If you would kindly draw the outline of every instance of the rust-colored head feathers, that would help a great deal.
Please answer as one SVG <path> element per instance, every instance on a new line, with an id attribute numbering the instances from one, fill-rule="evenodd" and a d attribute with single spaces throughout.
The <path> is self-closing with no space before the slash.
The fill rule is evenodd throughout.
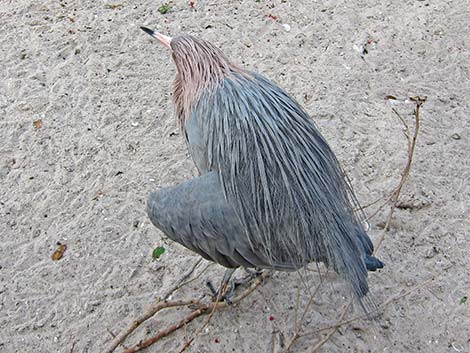
<path id="1" fill-rule="evenodd" d="M 188 35 L 175 37 L 171 41 L 172 57 L 177 68 L 177 74 L 174 83 L 173 99 L 176 107 L 176 113 L 177 119 L 181 127 L 184 127 L 184 122 L 188 117 L 192 105 L 207 88 L 212 89 L 229 74 L 235 71 L 239 73 L 240 69 L 231 63 L 222 52 L 222 51 L 210 43 L 202 39 Z"/>

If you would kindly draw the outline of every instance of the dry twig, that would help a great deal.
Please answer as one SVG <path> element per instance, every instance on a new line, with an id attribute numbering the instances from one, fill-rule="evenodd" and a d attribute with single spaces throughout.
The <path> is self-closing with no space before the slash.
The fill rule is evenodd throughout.
<path id="1" fill-rule="evenodd" d="M 383 201 L 376 211 L 367 217 L 367 221 L 376 216 L 389 202 L 393 200 L 392 204 L 392 208 L 395 208 L 398 197 L 405 182 L 409 174 L 419 129 L 419 109 L 426 100 L 426 97 L 410 97 L 410 99 L 416 103 L 416 108 L 414 112 L 415 120 L 415 125 L 413 137 L 411 135 L 410 127 L 403 117 L 398 113 L 396 109 L 392 108 L 392 110 L 405 127 L 405 135 L 407 139 L 408 156 L 408 160 L 403 172 L 401 179 L 397 187 L 387 196 L 381 197 L 359 208 L 358 210 L 362 210 L 370 207 L 382 201 Z"/>
<path id="2" fill-rule="evenodd" d="M 377 313 L 386 308 L 390 304 L 399 300 L 411 294 L 437 278 L 444 273 L 444 271 L 436 276 L 434 276 L 418 284 L 401 294 L 388 299 L 379 306 L 367 314 L 363 314 L 346 320 L 341 320 L 334 324 L 312 331 L 300 334 L 300 337 L 304 337 L 314 335 L 332 329 L 336 329 L 352 322 L 370 317 L 370 315 Z"/>
<path id="3" fill-rule="evenodd" d="M 441 273 L 426 280 L 418 284 L 401 294 L 388 299 L 379 306 L 369 313 L 356 316 L 352 318 L 344 320 L 345 315 L 352 302 L 348 304 L 337 322 L 331 325 L 326 326 L 319 329 L 302 333 L 296 331 L 283 353 L 288 353 L 293 344 L 295 340 L 304 337 L 316 335 L 320 333 L 326 331 L 330 331 L 325 338 L 316 345 L 311 353 L 317 352 L 319 348 L 325 344 L 331 337 L 336 330 L 340 327 L 355 321 L 368 318 L 373 314 L 380 312 L 392 303 L 397 301 L 411 294 L 417 290 L 423 287 L 429 283 L 437 278 L 445 272 L 443 270 Z"/>
<path id="4" fill-rule="evenodd" d="M 289 352 L 289 351 L 297 339 L 300 338 L 301 323 L 303 322 L 307 313 L 311 306 L 315 301 L 315 296 L 320 288 L 321 284 L 320 282 L 315 289 L 313 293 L 309 291 L 309 300 L 303 311 L 301 318 L 298 321 L 298 312 L 300 305 L 300 285 L 297 294 L 295 314 L 295 324 L 294 333 L 289 341 L 289 342 L 283 352 L 285 353 Z"/>
<path id="5" fill-rule="evenodd" d="M 400 181 L 397 187 L 393 192 L 389 200 L 391 201 L 390 210 L 389 214 L 382 233 L 379 238 L 375 245 L 375 251 L 377 252 L 381 245 L 384 239 L 385 235 L 388 230 L 402 189 L 409 176 L 413 159 L 418 135 L 420 126 L 420 109 L 426 100 L 426 97 L 410 97 L 411 100 L 415 102 L 416 106 L 414 111 L 415 123 L 413 137 L 411 138 L 409 126 L 396 110 L 393 111 L 397 114 L 402 122 L 405 126 L 407 139 L 408 143 L 408 158 L 407 163 L 402 174 Z"/>
<path id="6" fill-rule="evenodd" d="M 183 301 L 167 302 L 167 300 L 174 292 L 178 290 L 187 279 L 194 272 L 196 268 L 202 261 L 200 258 L 173 286 L 166 290 L 164 294 L 155 302 L 141 315 L 135 319 L 122 331 L 111 340 L 104 352 L 107 353 L 112 353 L 121 342 L 139 326 L 145 321 L 152 317 L 160 310 L 171 307 L 188 305 L 194 302 L 194 300 L 190 301 Z"/>
<path id="7" fill-rule="evenodd" d="M 179 353 L 183 353 L 192 343 L 196 338 L 209 323 L 213 316 L 216 308 L 216 306 L 214 305 L 209 315 L 202 325 L 194 332 L 192 337 L 187 340 L 186 341 L 183 346 L 178 352 Z M 220 302 L 223 293 L 226 293 L 227 289 L 227 285 L 226 283 L 223 287 L 219 289 L 217 297 L 215 301 L 216 303 Z"/>
<path id="8" fill-rule="evenodd" d="M 172 302 L 162 302 L 161 307 L 158 311 L 164 308 L 180 306 L 189 306 L 196 308 L 188 314 L 188 315 L 175 324 L 159 332 L 153 336 L 141 342 L 135 346 L 125 350 L 123 353 L 134 353 L 146 348 L 192 321 L 200 316 L 209 314 L 218 310 L 226 308 L 241 301 L 252 293 L 270 276 L 270 272 L 263 272 L 259 277 L 254 280 L 250 286 L 237 296 L 231 300 L 230 304 L 226 302 L 216 302 L 208 304 L 202 302 L 198 300 L 174 301 Z M 194 338 L 187 341 L 180 352 L 184 351 L 189 345 L 193 342 Z M 197 337 L 199 331 L 195 332 Z"/>
<path id="9" fill-rule="evenodd" d="M 323 339 L 314 346 L 311 352 L 312 353 L 314 353 L 318 351 L 332 336 L 337 330 L 340 326 L 336 326 L 332 328 L 331 329 Z M 339 319 L 338 322 L 343 322 L 344 318 L 352 303 L 352 300 L 350 300 L 349 304 L 346 306 Z"/>

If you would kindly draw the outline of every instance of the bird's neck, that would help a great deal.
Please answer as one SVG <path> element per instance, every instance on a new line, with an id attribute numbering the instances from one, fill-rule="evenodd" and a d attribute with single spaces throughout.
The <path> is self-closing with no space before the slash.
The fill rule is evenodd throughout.
<path id="1" fill-rule="evenodd" d="M 231 70 L 220 70 L 216 72 L 205 72 L 201 73 L 195 72 L 188 74 L 177 73 L 174 83 L 173 98 L 176 110 L 176 116 L 178 124 L 181 129 L 184 129 L 185 122 L 189 117 L 194 106 L 204 93 L 208 91 L 214 91 L 221 82 L 230 74 Z"/>

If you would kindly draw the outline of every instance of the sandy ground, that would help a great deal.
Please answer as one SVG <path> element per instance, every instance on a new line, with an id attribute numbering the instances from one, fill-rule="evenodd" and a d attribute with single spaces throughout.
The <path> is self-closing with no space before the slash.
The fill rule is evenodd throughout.
<path id="1" fill-rule="evenodd" d="M 389 193 L 398 182 L 407 157 L 402 125 L 392 111 L 393 106 L 411 124 L 413 104 L 399 101 L 393 105 L 383 97 L 429 96 L 422 110 L 421 129 L 411 176 L 403 192 L 402 201 L 379 253 L 387 268 L 369 277 L 374 300 L 379 304 L 435 276 L 434 280 L 398 301 L 388 305 L 377 322 L 362 320 L 342 327 L 323 348 L 323 352 L 470 352 L 470 300 L 461 304 L 470 293 L 470 108 L 468 102 L 470 95 L 470 5 L 466 0 L 379 2 L 370 0 L 292 1 L 197 1 L 198 11 L 191 10 L 186 1 L 175 0 L 165 16 L 156 11 L 162 3 L 144 0 L 135 2 L 2 0 L 0 7 L 0 237 L 0 352 L 72 352 L 101 352 L 111 338 L 110 331 L 117 333 L 199 258 L 166 238 L 148 222 L 145 212 L 146 195 L 160 185 L 172 185 L 196 174 L 174 120 L 170 94 L 175 71 L 168 54 L 138 28 L 143 24 L 171 35 L 192 32 L 219 45 L 232 60 L 273 79 L 299 100 L 311 114 L 346 168 L 363 205 Z M 293 333 L 298 275 L 280 273 L 244 302 L 216 315 L 189 350 L 193 352 L 278 352 Z M 349 293 L 335 276 L 327 278 L 304 322 L 307 332 L 336 322 Z M 185 310 L 164 313 L 153 319 L 127 341 L 128 346 L 176 320 Z M 146 351 L 151 352 L 173 352 L 179 349 L 187 336 L 201 324 L 194 323 Z M 207 292 L 202 282 L 208 278 L 219 279 L 224 269 L 215 265 L 176 296 L 197 297 Z M 291 352 L 309 352 L 322 335 L 299 339 Z M 371 220 L 371 236 L 377 240 L 387 215 L 384 210 Z M 50 259 L 58 241 L 68 246 L 63 258 L 57 262 Z M 152 248 L 163 245 L 167 250 L 158 262 L 151 259 Z M 369 41 L 368 51 L 363 60 L 355 48 Z M 313 272 L 309 282 L 314 286 L 320 281 Z M 38 118 L 43 122 L 39 129 L 32 125 Z"/>

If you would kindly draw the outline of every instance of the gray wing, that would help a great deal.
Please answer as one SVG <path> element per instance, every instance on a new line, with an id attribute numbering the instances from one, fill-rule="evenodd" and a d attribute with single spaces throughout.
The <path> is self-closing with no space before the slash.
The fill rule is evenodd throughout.
<path id="1" fill-rule="evenodd" d="M 147 212 L 152 223 L 171 239 L 209 260 L 216 262 L 228 268 L 244 267 L 275 268 L 281 270 L 294 270 L 295 268 L 288 264 L 273 264 L 264 256 L 262 251 L 257 251 L 256 244 L 250 245 L 246 232 L 234 210 L 227 202 L 224 197 L 217 173 L 210 172 L 172 187 L 164 188 L 149 195 L 147 206 Z"/>

